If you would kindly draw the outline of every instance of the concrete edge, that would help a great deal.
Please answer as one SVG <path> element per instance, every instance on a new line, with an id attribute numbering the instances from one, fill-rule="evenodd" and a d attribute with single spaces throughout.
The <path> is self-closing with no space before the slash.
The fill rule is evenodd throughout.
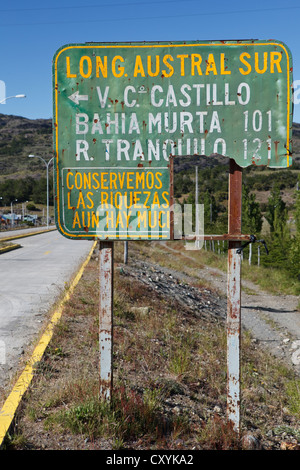
<path id="1" fill-rule="evenodd" d="M 8 252 L 16 249 L 21 248 L 21 245 L 17 244 L 14 244 L 9 246 L 1 248 L 0 249 L 0 254 Z"/>
<path id="2" fill-rule="evenodd" d="M 81 278 L 86 266 L 90 260 L 97 243 L 97 241 L 95 241 L 86 259 L 81 266 L 71 284 L 69 289 L 63 299 L 59 303 L 51 319 L 37 345 L 34 350 L 32 355 L 4 404 L 0 413 L 0 448 L 2 445 L 5 437 L 10 428 L 11 425 L 18 407 L 33 378 L 35 366 L 41 359 L 52 337 L 55 325 L 56 325 L 61 317 L 63 311 L 63 307 Z"/>
<path id="3" fill-rule="evenodd" d="M 0 238 L 0 241 L 3 242 L 14 240 L 21 238 L 23 238 L 40 234 L 47 233 L 52 231 L 57 230 L 56 226 L 55 228 L 47 230 L 48 229 L 35 232 L 26 233 L 19 235 L 4 238 Z"/>

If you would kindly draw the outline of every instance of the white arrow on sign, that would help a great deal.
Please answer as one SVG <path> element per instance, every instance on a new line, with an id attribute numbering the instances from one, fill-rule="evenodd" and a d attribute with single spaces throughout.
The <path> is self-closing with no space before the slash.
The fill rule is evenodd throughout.
<path id="1" fill-rule="evenodd" d="M 79 104 L 79 101 L 84 100 L 88 100 L 88 95 L 79 95 L 79 91 L 76 91 L 76 92 L 69 96 L 68 98 L 74 102 L 75 104 Z"/>

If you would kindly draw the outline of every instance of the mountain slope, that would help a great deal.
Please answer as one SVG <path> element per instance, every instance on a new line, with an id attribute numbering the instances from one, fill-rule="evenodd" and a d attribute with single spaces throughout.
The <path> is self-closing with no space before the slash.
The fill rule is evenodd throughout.
<path id="1" fill-rule="evenodd" d="M 43 163 L 38 159 L 28 159 L 29 154 L 39 155 L 46 159 L 50 159 L 53 155 L 52 142 L 52 119 L 39 119 L 33 120 L 18 116 L 10 115 L 0 114 L 0 181 L 10 178 L 22 178 L 30 176 L 37 178 L 44 176 L 45 168 Z M 296 164 L 300 163 L 300 124 L 293 123 L 293 142 L 294 152 L 293 159 Z M 175 171 L 186 171 L 192 168 L 199 157 L 191 157 L 177 160 Z M 208 158 L 202 158 L 200 162 L 201 167 L 212 167 L 218 164 L 223 164 L 227 162 L 227 158 L 221 157 L 212 157 Z"/>

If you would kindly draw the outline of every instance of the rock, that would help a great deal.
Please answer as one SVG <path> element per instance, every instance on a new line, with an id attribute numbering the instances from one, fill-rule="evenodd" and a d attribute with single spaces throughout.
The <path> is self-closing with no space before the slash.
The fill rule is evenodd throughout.
<path id="1" fill-rule="evenodd" d="M 292 355 L 291 359 L 293 364 L 296 365 L 300 365 L 300 348 L 296 350 Z"/>
<path id="2" fill-rule="evenodd" d="M 242 443 L 243 449 L 248 450 L 258 450 L 262 447 L 261 446 L 257 438 L 256 438 L 250 433 L 246 433 L 242 438 Z"/>
<path id="3" fill-rule="evenodd" d="M 131 307 L 131 312 L 139 315 L 143 317 L 144 317 L 149 314 L 150 310 L 150 307 L 146 306 L 147 307 Z"/>
<path id="4" fill-rule="evenodd" d="M 213 410 L 214 413 L 220 414 L 222 410 L 221 409 L 219 406 L 215 406 Z"/>
<path id="5" fill-rule="evenodd" d="M 294 340 L 291 346 L 292 351 L 294 349 L 298 349 L 300 346 L 300 340 L 296 340 L 295 342 Z"/>

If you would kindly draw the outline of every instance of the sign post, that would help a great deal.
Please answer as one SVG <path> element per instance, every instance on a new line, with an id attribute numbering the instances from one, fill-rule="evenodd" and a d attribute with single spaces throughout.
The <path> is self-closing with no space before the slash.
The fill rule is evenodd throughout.
<path id="1" fill-rule="evenodd" d="M 112 369 L 113 345 L 113 269 L 113 242 L 107 241 L 100 241 L 100 249 L 99 256 L 100 260 L 99 264 L 100 272 L 100 295 L 99 318 L 99 338 L 100 358 L 99 362 L 100 378 L 100 397 L 106 400 L 110 400 L 112 391 L 113 379 Z"/>
<path id="2" fill-rule="evenodd" d="M 241 330 L 241 257 L 237 251 L 241 246 L 241 242 L 229 240 L 228 245 L 228 265 L 227 270 L 228 274 L 227 287 L 227 418 L 232 423 L 235 430 L 239 433 L 240 419 L 240 352 Z M 242 204 L 242 171 L 235 161 L 230 158 L 229 179 L 228 223 L 228 235 L 241 235 Z"/>
<path id="3" fill-rule="evenodd" d="M 292 164 L 291 137 L 293 111 L 292 102 L 292 57 L 286 45 L 276 40 L 214 41 L 68 44 L 60 48 L 53 58 L 53 80 L 55 173 L 54 177 L 56 226 L 62 235 L 72 239 L 100 239 L 100 296 L 100 369 L 101 395 L 109 399 L 111 391 L 112 369 L 111 360 L 112 344 L 113 241 L 118 240 L 169 240 L 174 238 L 173 183 L 173 157 L 222 155 L 230 158 L 229 197 L 229 220 L 228 235 L 205 235 L 205 240 L 225 240 L 229 241 L 228 262 L 228 313 L 227 317 L 228 355 L 228 416 L 237 430 L 239 422 L 240 383 L 239 362 L 240 334 L 240 257 L 238 251 L 242 240 L 252 241 L 252 237 L 241 233 L 241 195 L 242 169 L 251 165 L 263 165 L 273 168 L 286 168 Z"/>

